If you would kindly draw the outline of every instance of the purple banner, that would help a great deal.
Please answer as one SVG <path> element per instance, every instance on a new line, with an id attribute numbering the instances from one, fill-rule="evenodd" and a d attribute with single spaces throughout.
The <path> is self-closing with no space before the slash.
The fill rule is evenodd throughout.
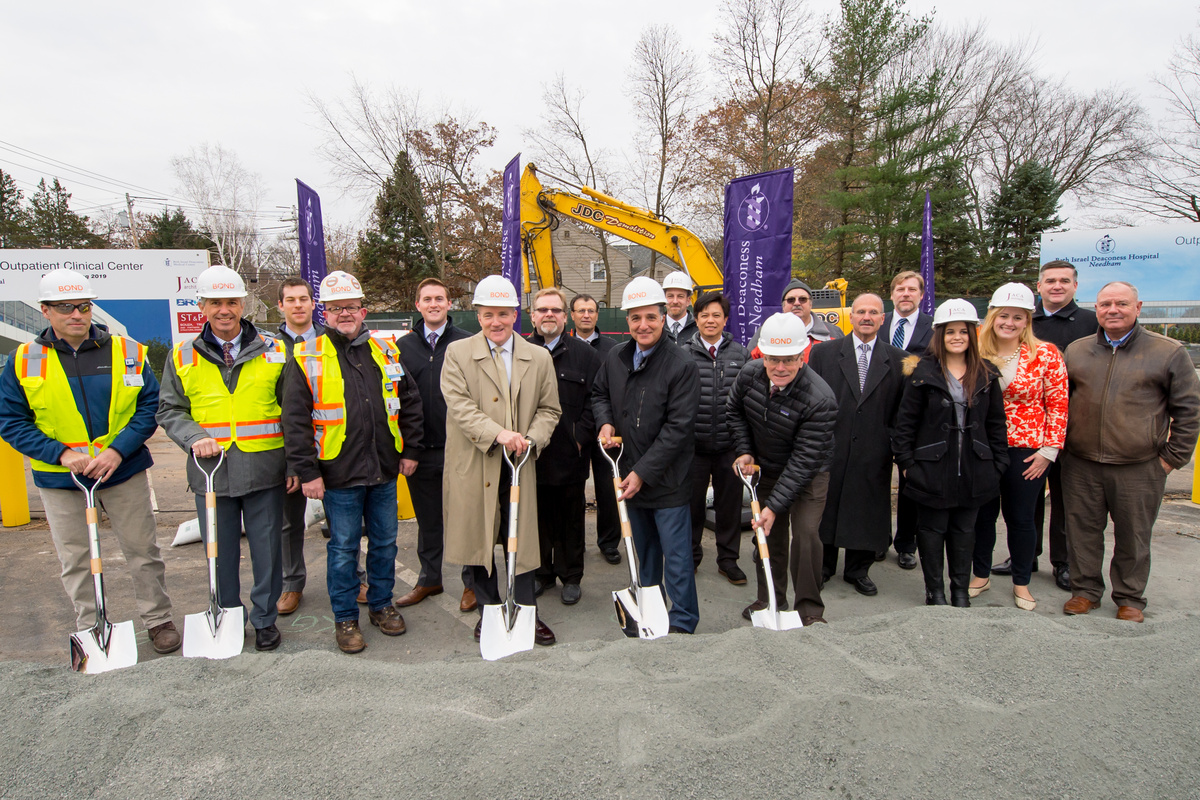
<path id="1" fill-rule="evenodd" d="M 924 282 L 925 289 L 919 311 L 932 315 L 935 311 L 934 288 L 934 261 L 932 227 L 932 216 L 930 194 L 927 190 L 925 199 L 920 258 L 920 272 Z"/>
<path id="2" fill-rule="evenodd" d="M 523 279 L 521 265 L 519 195 L 520 169 L 519 153 L 506 166 L 503 178 L 503 204 L 501 237 L 501 274 L 511 282 L 516 289 L 519 306 L 522 302 Z M 514 329 L 518 334 L 521 330 L 521 318 L 519 313 Z"/>
<path id="3" fill-rule="evenodd" d="M 297 178 L 298 204 L 298 235 L 301 270 L 301 276 L 312 288 L 314 299 L 319 297 L 320 283 L 327 274 L 326 254 L 320 200 L 318 194 L 311 188 Z M 318 304 L 313 319 L 323 320 L 323 305 Z"/>
<path id="4" fill-rule="evenodd" d="M 726 186 L 725 196 L 724 251 L 724 292 L 731 305 L 729 330 L 737 341 L 745 345 L 767 317 L 781 310 L 781 294 L 791 278 L 793 214 L 793 169 L 789 168 L 736 179 Z"/>

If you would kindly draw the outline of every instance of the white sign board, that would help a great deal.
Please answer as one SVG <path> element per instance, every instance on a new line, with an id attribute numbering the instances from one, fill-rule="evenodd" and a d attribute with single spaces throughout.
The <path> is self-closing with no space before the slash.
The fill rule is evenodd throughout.
<path id="1" fill-rule="evenodd" d="M 173 344 L 193 337 L 202 329 L 203 317 L 196 307 L 195 296 L 196 277 L 209 266 L 209 251 L 157 250 L 26 250 L 0 249 L 0 296 L 10 300 L 21 300 L 37 306 L 38 282 L 47 272 L 58 269 L 68 269 L 86 275 L 101 304 L 107 300 L 162 300 L 169 302 Z"/>
<path id="2" fill-rule="evenodd" d="M 1042 264 L 1056 260 L 1070 261 L 1080 273 L 1077 300 L 1092 303 L 1102 285 L 1114 280 L 1125 280 L 1137 286 L 1140 299 L 1145 302 L 1200 301 L 1200 223 L 1118 228 L 1046 234 L 1042 236 L 1040 259 Z"/>

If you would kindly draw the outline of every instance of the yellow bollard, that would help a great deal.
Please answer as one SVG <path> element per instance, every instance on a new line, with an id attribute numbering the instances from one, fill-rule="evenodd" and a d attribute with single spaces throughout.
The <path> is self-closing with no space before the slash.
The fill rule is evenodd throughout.
<path id="1" fill-rule="evenodd" d="M 6 442 L 0 439 L 0 520 L 4 527 L 14 527 L 29 524 L 30 515 L 23 457 Z"/>
<path id="2" fill-rule="evenodd" d="M 406 479 L 403 475 L 399 475 L 397 479 L 397 513 L 398 519 L 403 520 L 414 519 L 415 513 Z"/>

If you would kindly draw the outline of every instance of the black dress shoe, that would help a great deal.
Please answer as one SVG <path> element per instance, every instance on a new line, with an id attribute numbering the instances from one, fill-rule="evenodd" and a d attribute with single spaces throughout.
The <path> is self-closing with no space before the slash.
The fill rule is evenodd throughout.
<path id="1" fill-rule="evenodd" d="M 867 575 L 860 578 L 843 578 L 846 582 L 851 584 L 855 589 L 859 593 L 866 596 L 877 596 L 878 590 L 876 585 Z"/>
<path id="2" fill-rule="evenodd" d="M 612 565 L 618 565 L 622 563 L 622 556 L 618 549 L 613 549 L 609 550 L 601 550 L 603 556 L 608 563 Z"/>
<path id="3" fill-rule="evenodd" d="M 991 573 L 1004 576 L 1010 576 L 1012 573 L 1011 557 L 1002 562 L 991 566 Z"/>
<path id="4" fill-rule="evenodd" d="M 732 585 L 745 585 L 747 582 L 747 576 L 735 563 L 718 568 L 719 574 L 726 578 Z"/>
<path id="5" fill-rule="evenodd" d="M 927 606 L 948 605 L 944 590 L 928 591 L 927 589 L 925 603 Z"/>
<path id="6" fill-rule="evenodd" d="M 541 580 L 535 578 L 535 584 L 534 593 L 535 597 L 541 597 L 547 589 L 551 588 L 556 584 L 556 580 L 549 580 L 544 582 Z"/>
<path id="7" fill-rule="evenodd" d="M 668 634 L 681 634 L 692 635 L 694 631 L 689 631 L 678 626 L 671 625 L 668 629 Z"/>
<path id="8" fill-rule="evenodd" d="M 954 607 L 963 608 L 969 608 L 971 604 L 968 593 L 965 591 L 959 592 L 952 589 L 950 605 Z"/>
<path id="9" fill-rule="evenodd" d="M 258 651 L 268 651 L 276 649 L 279 645 L 282 639 L 281 634 L 274 623 L 268 626 L 260 629 L 256 629 L 255 638 L 255 649 Z"/>
<path id="10" fill-rule="evenodd" d="M 741 615 L 748 621 L 752 619 L 751 615 L 753 611 L 760 611 L 768 608 L 768 602 L 757 600 L 751 604 L 744 608 Z"/>
<path id="11" fill-rule="evenodd" d="M 918 561 L 916 555 L 913 553 L 898 553 L 898 564 L 900 568 L 907 570 L 914 570 L 918 565 Z"/>
<path id="12" fill-rule="evenodd" d="M 883 550 L 884 551 L 879 551 L 875 553 L 875 562 L 881 562 L 886 559 L 887 551 Z"/>
<path id="13" fill-rule="evenodd" d="M 555 645 L 556 641 L 556 636 L 550 628 L 538 618 L 536 621 L 535 635 L 534 640 L 536 645 L 545 646 Z"/>
<path id="14" fill-rule="evenodd" d="M 1054 566 L 1054 582 L 1059 588 L 1065 591 L 1071 591 L 1070 571 L 1068 565 Z"/>
<path id="15" fill-rule="evenodd" d="M 477 643 L 481 641 L 482 620 L 482 616 L 474 629 L 474 639 Z"/>
<path id="16" fill-rule="evenodd" d="M 581 589 L 579 584 L 564 584 L 561 594 L 561 600 L 564 605 L 572 605 L 578 603 L 581 598 Z"/>

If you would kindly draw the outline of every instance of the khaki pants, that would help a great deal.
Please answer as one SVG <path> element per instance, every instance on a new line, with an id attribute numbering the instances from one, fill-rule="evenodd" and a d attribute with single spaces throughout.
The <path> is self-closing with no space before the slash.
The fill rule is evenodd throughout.
<path id="1" fill-rule="evenodd" d="M 1146 605 L 1144 594 L 1150 571 L 1150 547 L 1152 530 L 1162 501 L 1166 476 L 1158 458 L 1138 464 L 1117 465 L 1103 464 L 1080 458 L 1063 451 L 1061 482 L 1066 520 L 1066 534 L 1073 595 L 1099 602 L 1105 589 L 1102 571 L 1105 549 L 1104 531 L 1111 515 L 1114 531 L 1114 550 L 1109 572 L 1112 585 L 1112 599 L 1118 605 L 1144 609 Z"/>
<path id="2" fill-rule="evenodd" d="M 144 471 L 120 484 L 96 491 L 96 501 L 109 517 L 113 533 L 125 557 L 133 581 L 139 616 L 148 629 L 171 620 L 172 606 L 165 589 L 165 567 L 156 542 L 156 523 L 152 511 L 148 478 Z M 62 583 L 75 608 L 78 630 L 90 629 L 96 622 L 95 598 L 91 573 L 84 494 L 77 490 L 38 488 L 62 568 Z M 110 620 L 125 616 L 110 613 Z M 112 564 L 110 551 L 105 560 Z"/>

